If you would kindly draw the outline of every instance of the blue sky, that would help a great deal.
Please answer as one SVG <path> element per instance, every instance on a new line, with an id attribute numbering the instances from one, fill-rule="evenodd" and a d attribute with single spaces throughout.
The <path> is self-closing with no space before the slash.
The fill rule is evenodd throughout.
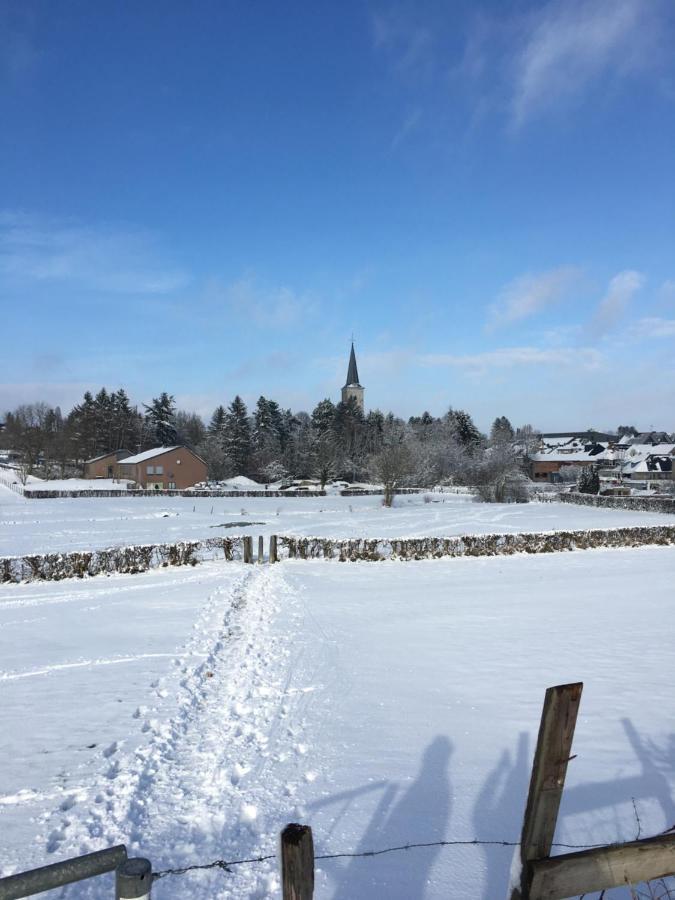
<path id="1" fill-rule="evenodd" d="M 0 410 L 42 398 L 68 409 L 87 388 L 124 386 L 137 403 L 166 390 L 204 415 L 239 392 L 251 404 L 262 393 L 294 409 L 310 410 L 323 396 L 339 397 L 353 331 L 367 405 L 407 415 L 465 407 L 485 429 L 498 414 L 548 430 L 624 425 L 675 429 L 675 0 L 563 0 L 559 2 L 320 3 L 46 2 L 0 2 Z"/>

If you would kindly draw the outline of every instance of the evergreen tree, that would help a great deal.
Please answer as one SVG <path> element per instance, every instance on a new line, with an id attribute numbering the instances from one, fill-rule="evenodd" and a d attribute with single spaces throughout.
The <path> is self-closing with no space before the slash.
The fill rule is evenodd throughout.
<path id="1" fill-rule="evenodd" d="M 503 416 L 495 419 L 492 425 L 490 436 L 490 442 L 492 445 L 508 443 L 514 439 L 515 432 L 510 422 L 507 417 Z"/>
<path id="2" fill-rule="evenodd" d="M 177 443 L 177 432 L 175 421 L 176 408 L 174 396 L 163 391 L 159 398 L 154 398 L 149 406 L 144 404 L 149 437 L 159 446 L 170 446 Z"/>
<path id="3" fill-rule="evenodd" d="M 207 430 L 209 435 L 222 435 L 226 422 L 226 411 L 224 405 L 219 405 L 215 410 L 213 414 Z"/>
<path id="4" fill-rule="evenodd" d="M 251 429 L 246 406 L 243 400 L 237 395 L 228 408 L 223 439 L 223 448 L 228 459 L 237 475 L 246 475 L 250 469 L 252 449 L 252 440 Z"/>
<path id="5" fill-rule="evenodd" d="M 446 415 L 446 423 L 449 427 L 452 436 L 457 442 L 461 446 L 469 453 L 473 453 L 482 444 L 482 436 L 468 413 L 462 410 L 454 410 L 451 408 Z"/>
<path id="6" fill-rule="evenodd" d="M 331 431 L 335 428 L 336 420 L 336 408 L 330 399 L 326 398 L 318 403 L 311 415 L 311 426 L 315 435 L 320 437 Z"/>

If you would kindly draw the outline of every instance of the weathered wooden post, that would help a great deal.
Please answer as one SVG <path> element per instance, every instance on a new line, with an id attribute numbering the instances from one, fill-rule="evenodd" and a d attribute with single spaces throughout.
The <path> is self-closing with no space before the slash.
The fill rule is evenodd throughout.
<path id="1" fill-rule="evenodd" d="M 281 860 L 282 894 L 283 900 L 312 900 L 314 893 L 314 853 L 312 832 L 309 826 L 292 823 L 286 826 L 281 835 Z"/>
<path id="2" fill-rule="evenodd" d="M 119 865 L 116 871 L 116 900 L 147 900 L 151 897 L 152 869 L 150 860 L 139 857 L 128 859 Z"/>
<path id="3" fill-rule="evenodd" d="M 549 857 L 555 831 L 558 814 L 583 686 L 582 682 L 548 688 L 545 697 L 522 829 L 520 850 L 521 862 L 521 883 L 511 892 L 511 900 L 530 900 L 534 861 Z"/>
<path id="4" fill-rule="evenodd" d="M 243 539 L 243 559 L 244 563 L 252 563 L 253 552 L 252 545 L 252 536 L 245 536 Z"/>
<path id="5" fill-rule="evenodd" d="M 271 535 L 269 542 L 269 562 L 274 563 L 278 562 L 277 545 L 277 535 Z"/>
<path id="6" fill-rule="evenodd" d="M 258 539 L 258 557 L 257 562 L 261 565 L 264 561 L 264 539 L 261 534 Z"/>

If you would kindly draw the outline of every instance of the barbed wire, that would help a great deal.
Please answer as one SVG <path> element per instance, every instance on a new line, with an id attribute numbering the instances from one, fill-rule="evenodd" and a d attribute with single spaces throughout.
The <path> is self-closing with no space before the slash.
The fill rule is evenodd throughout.
<path id="1" fill-rule="evenodd" d="M 370 851 L 352 852 L 347 851 L 314 855 L 315 861 L 345 858 L 363 858 L 374 857 L 390 853 L 406 851 L 422 848 L 457 846 L 492 846 L 515 847 L 521 846 L 519 841 L 467 839 L 461 840 L 409 843 Z M 183 875 L 194 870 L 205 870 L 218 868 L 231 874 L 231 867 L 248 864 L 259 864 L 277 858 L 277 853 L 237 860 L 217 859 L 207 863 L 162 870 L 152 874 L 155 880 L 171 875 Z M 596 849 L 607 844 L 573 844 L 554 842 L 551 846 L 571 850 Z"/>

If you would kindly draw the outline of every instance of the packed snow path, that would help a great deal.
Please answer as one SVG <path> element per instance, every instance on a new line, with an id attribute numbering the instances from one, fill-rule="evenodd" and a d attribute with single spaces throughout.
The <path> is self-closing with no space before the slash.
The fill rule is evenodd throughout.
<path id="1" fill-rule="evenodd" d="M 9 699 L 13 783 L 0 804 L 0 828 L 11 822 L 27 842 L 14 845 L 13 864 L 21 867 L 120 842 L 151 858 L 156 869 L 274 853 L 278 831 L 290 820 L 313 825 L 317 853 L 372 850 L 414 841 L 517 838 L 545 686 L 583 679 L 585 688 L 556 840 L 582 844 L 634 838 L 637 831 L 633 799 L 646 834 L 675 823 L 675 736 L 670 716 L 675 550 L 666 547 L 552 556 L 446 560 L 374 565 L 302 561 L 263 567 L 210 563 L 190 572 L 121 576 L 72 585 L 73 595 L 105 612 L 105 588 L 119 615 L 143 622 L 135 644 L 124 629 L 100 634 L 122 659 L 145 653 L 144 662 L 75 666 L 78 635 L 62 617 L 70 607 L 67 585 L 8 586 L 0 590 L 0 641 L 15 654 L 0 686 Z M 321 900 L 501 898 L 507 885 L 510 848 L 447 847 L 318 864 L 316 896 Z M 278 897 L 276 865 L 267 863 L 162 878 L 152 892 L 155 897 Z M 99 717 L 93 695 L 80 695 L 94 673 L 116 679 L 115 688 L 126 710 L 140 703 L 137 716 Z M 26 794 L 52 756 L 38 757 L 35 745 L 50 743 L 67 787 L 50 802 Z M 110 741 L 97 755 L 100 765 L 78 768 L 77 741 L 86 739 L 90 717 Z M 187 623 L 186 596 L 193 602 L 194 634 L 169 658 L 159 656 Z M 97 882 L 68 889 L 68 897 L 101 897 L 110 889 Z M 31 644 L 16 620 L 34 618 Z M 122 674 L 135 665 L 147 667 L 139 677 Z M 170 586 L 184 578 L 183 601 Z M 42 693 L 52 683 L 48 709 Z"/>

